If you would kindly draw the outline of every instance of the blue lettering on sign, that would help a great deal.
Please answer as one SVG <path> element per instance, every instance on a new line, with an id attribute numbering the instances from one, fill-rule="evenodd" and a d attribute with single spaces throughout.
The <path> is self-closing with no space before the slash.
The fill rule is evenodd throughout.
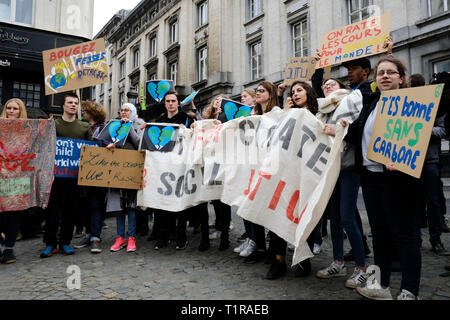
<path id="1" fill-rule="evenodd" d="M 403 146 L 399 148 L 396 144 L 385 140 L 381 137 L 377 137 L 373 145 L 372 149 L 374 153 L 379 154 L 394 163 L 397 163 L 405 165 L 414 170 L 416 169 L 417 165 L 416 163 L 421 154 L 420 150 L 416 150 Z"/>

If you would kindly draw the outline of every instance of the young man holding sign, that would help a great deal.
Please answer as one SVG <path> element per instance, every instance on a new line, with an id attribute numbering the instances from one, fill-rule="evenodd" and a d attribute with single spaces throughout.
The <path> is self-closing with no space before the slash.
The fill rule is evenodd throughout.
<path id="1" fill-rule="evenodd" d="M 75 217 L 78 207 L 77 202 L 79 190 L 76 179 L 62 178 L 55 178 L 52 188 L 48 207 L 45 213 L 45 231 L 43 240 L 47 247 L 41 253 L 40 258 L 50 257 L 57 252 L 57 239 L 56 235 L 59 224 L 61 228 L 61 233 L 59 241 L 60 252 L 64 254 L 71 255 L 75 253 L 73 249 L 69 246 L 72 239 Z M 79 97 L 71 92 L 64 95 L 62 109 L 63 107 L 63 113 L 62 117 L 55 120 L 56 133 L 57 137 L 85 140 L 92 140 L 92 132 L 88 123 L 80 121 L 76 117 L 79 106 Z"/>

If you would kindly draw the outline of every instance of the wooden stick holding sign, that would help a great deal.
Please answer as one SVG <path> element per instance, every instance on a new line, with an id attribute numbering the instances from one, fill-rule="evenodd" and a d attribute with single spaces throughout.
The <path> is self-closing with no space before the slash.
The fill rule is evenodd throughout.
<path id="1" fill-rule="evenodd" d="M 414 177 L 420 178 L 428 147 L 438 108 L 443 90 L 443 84 L 388 91 L 382 92 L 378 106 L 376 118 L 367 155 L 368 159 L 384 164 L 393 163 L 396 169 Z"/>

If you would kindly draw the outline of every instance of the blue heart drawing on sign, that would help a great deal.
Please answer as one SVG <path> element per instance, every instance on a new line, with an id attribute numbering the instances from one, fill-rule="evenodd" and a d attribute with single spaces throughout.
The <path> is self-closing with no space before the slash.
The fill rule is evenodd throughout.
<path id="1" fill-rule="evenodd" d="M 172 127 L 165 127 L 161 130 L 160 128 L 156 126 L 151 126 L 148 131 L 148 135 L 153 144 L 156 148 L 156 149 L 160 150 L 171 141 L 173 136 L 176 130 Z"/>
<path id="2" fill-rule="evenodd" d="M 114 121 L 110 123 L 109 128 L 109 133 L 112 140 L 115 143 L 122 140 L 126 138 L 131 128 L 132 123 L 130 122 L 125 123 L 121 123 L 121 121 Z"/>
<path id="3" fill-rule="evenodd" d="M 167 81 L 159 81 L 158 83 L 152 82 L 148 83 L 148 85 L 147 89 L 153 99 L 159 103 L 160 102 L 164 99 L 166 93 L 170 90 L 171 86 L 169 82 Z"/>
<path id="4" fill-rule="evenodd" d="M 230 120 L 241 117 L 245 117 L 250 115 L 251 113 L 251 107 L 244 105 L 238 108 L 236 104 L 232 102 L 228 102 L 224 105 L 224 109 L 227 119 Z"/>

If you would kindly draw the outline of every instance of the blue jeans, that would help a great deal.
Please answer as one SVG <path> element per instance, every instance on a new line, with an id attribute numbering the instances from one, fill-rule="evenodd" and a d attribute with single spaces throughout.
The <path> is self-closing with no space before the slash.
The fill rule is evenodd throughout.
<path id="1" fill-rule="evenodd" d="M 358 171 L 354 170 L 341 171 L 334 190 L 330 200 L 329 210 L 330 214 L 330 224 L 331 236 L 333 247 L 333 256 L 335 261 L 344 261 L 344 235 L 343 230 L 345 229 L 352 248 L 355 259 L 355 267 L 365 267 L 365 255 L 362 237 L 356 222 L 357 199 L 360 182 L 360 175 Z"/>
<path id="2" fill-rule="evenodd" d="M 125 216 L 128 215 L 128 234 L 131 238 L 136 236 L 136 213 L 135 209 L 131 208 L 127 208 L 120 211 L 119 210 L 116 214 L 117 228 L 117 233 L 119 237 L 125 238 Z"/>

